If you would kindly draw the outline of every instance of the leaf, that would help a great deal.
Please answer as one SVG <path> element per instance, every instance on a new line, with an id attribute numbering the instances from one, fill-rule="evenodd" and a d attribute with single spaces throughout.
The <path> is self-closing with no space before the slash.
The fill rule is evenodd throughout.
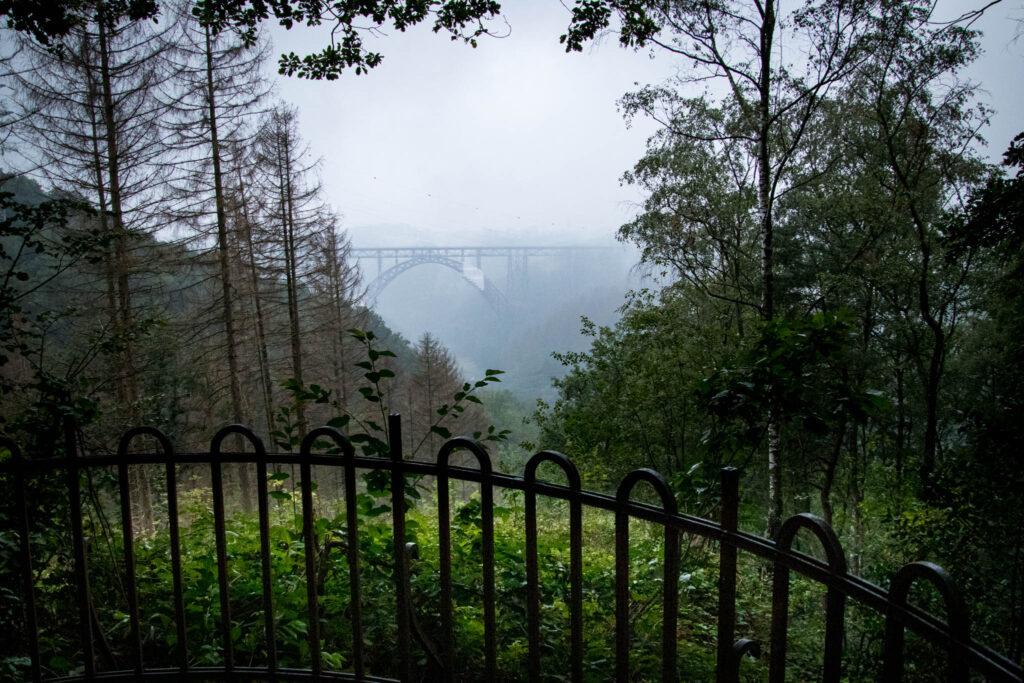
<path id="1" fill-rule="evenodd" d="M 430 431 L 441 436 L 441 437 L 446 439 L 451 438 L 452 435 L 449 429 L 439 425 L 431 425 Z"/>

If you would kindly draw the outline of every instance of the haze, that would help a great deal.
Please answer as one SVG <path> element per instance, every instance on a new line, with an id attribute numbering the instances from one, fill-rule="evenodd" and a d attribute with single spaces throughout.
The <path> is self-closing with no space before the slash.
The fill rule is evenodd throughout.
<path id="1" fill-rule="evenodd" d="M 281 97 L 299 107 L 303 134 L 323 161 L 323 178 L 328 198 L 341 213 L 356 246 L 476 244 L 581 244 L 610 243 L 618 226 L 631 217 L 639 194 L 619 184 L 620 175 L 638 160 L 655 124 L 639 120 L 628 130 L 615 102 L 638 84 L 658 83 L 673 74 L 679 63 L 667 55 L 622 49 L 612 34 L 582 54 L 566 54 L 557 40 L 569 22 L 569 11 L 558 2 L 547 1 L 504 3 L 508 37 L 480 39 L 478 49 L 449 41 L 423 27 L 405 34 L 383 35 L 371 44 L 384 54 L 384 62 L 365 76 L 346 75 L 336 82 L 314 82 L 275 76 Z M 972 27 L 983 31 L 983 54 L 967 74 L 982 87 L 979 100 L 997 110 L 987 135 L 990 157 L 998 158 L 1021 127 L 1018 112 L 1024 108 L 1022 89 L 1013 85 L 1022 73 L 1024 49 L 1016 39 L 1023 13 L 1020 3 L 1001 3 L 990 9 Z M 326 39 L 326 31 L 277 31 L 273 35 L 273 53 L 302 50 Z M 941 19 L 953 19 L 979 3 L 960 1 L 938 3 Z"/>

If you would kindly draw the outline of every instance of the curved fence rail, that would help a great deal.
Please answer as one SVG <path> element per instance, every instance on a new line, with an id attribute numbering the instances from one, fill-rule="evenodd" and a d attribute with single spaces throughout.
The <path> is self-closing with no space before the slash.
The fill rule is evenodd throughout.
<path id="1" fill-rule="evenodd" d="M 390 473 L 393 510 L 404 510 L 404 477 L 415 474 L 436 477 L 439 520 L 450 520 L 449 480 L 480 484 L 483 623 L 486 679 L 498 677 L 495 613 L 494 489 L 524 492 L 528 676 L 540 680 L 540 600 L 538 570 L 537 496 L 568 501 L 570 548 L 570 659 L 567 673 L 572 681 L 583 681 L 582 508 L 610 511 L 615 517 L 615 647 L 614 680 L 630 681 L 629 521 L 638 518 L 664 527 L 662 658 L 662 680 L 675 681 L 680 537 L 684 533 L 719 542 L 717 681 L 738 681 L 741 657 L 768 649 L 770 681 L 785 681 L 790 572 L 799 573 L 826 587 L 823 681 L 841 680 L 845 611 L 849 600 L 874 610 L 885 619 L 884 650 L 877 680 L 898 681 L 903 678 L 905 629 L 910 629 L 948 654 L 947 679 L 965 682 L 979 675 L 991 681 L 1023 681 L 1022 668 L 971 639 L 966 603 L 947 572 L 935 564 L 915 561 L 895 573 L 888 591 L 848 573 L 844 551 L 832 529 L 818 517 L 805 513 L 787 519 L 773 541 L 737 531 L 739 471 L 725 467 L 721 473 L 721 506 L 719 522 L 678 514 L 672 491 L 660 474 L 650 469 L 635 470 L 624 479 L 614 497 L 583 490 L 577 469 L 565 456 L 545 450 L 528 461 L 523 478 L 494 472 L 485 449 L 473 439 L 457 438 L 444 443 L 435 463 L 404 460 L 400 447 L 391 449 L 390 458 L 360 457 L 344 434 L 327 426 L 307 435 L 298 454 L 268 454 L 258 436 L 237 424 L 219 431 L 207 453 L 175 453 L 169 439 L 156 428 L 136 428 L 124 434 L 116 455 L 83 457 L 53 458 L 28 460 L 10 440 L 0 439 L 13 456 L 0 469 L 13 488 L 25 615 L 31 680 L 395 680 L 365 673 L 355 471 L 380 470 Z M 306 670 L 278 666 L 273 605 L 267 471 L 268 464 L 299 465 L 303 539 L 314 534 L 312 466 L 342 468 L 344 480 L 352 642 L 348 671 L 326 671 L 322 662 L 317 580 L 306 580 L 309 664 Z M 64 476 L 69 504 L 82 664 L 81 675 L 46 679 L 42 672 L 30 533 L 33 525 L 24 493 L 28 478 Z M 98 672 L 82 508 L 81 474 L 92 469 L 117 469 L 132 665 L 128 670 Z M 128 466 L 148 464 L 165 466 L 176 645 L 175 668 L 151 668 L 144 661 L 140 622 L 144 608 L 138 600 Z M 176 467 L 187 464 L 209 465 L 212 491 L 223 666 L 194 666 L 186 638 Z M 254 667 L 237 663 L 233 650 L 222 465 L 230 462 L 256 466 L 266 666 Z M 763 558 L 774 567 L 770 643 L 736 637 L 737 556 L 740 551 Z M 405 542 L 405 514 L 393 514 L 397 643 L 393 646 L 400 680 L 410 680 L 412 643 L 409 571 L 411 549 Z M 441 651 L 436 678 L 453 681 L 455 667 L 450 530 L 439 522 Z M 945 602 L 945 622 L 907 603 L 911 584 L 922 579 L 935 585 Z M 790 549 L 799 530 L 808 529 L 822 545 L 826 563 Z M 661 500 L 661 507 L 632 501 L 631 492 L 641 481 L 651 485 Z M 537 480 L 538 465 L 548 462 L 563 470 L 567 486 Z M 129 454 L 129 444 L 140 436 L 155 438 L 160 452 Z M 451 454 L 466 450 L 477 460 L 477 469 L 450 465 Z M 248 440 L 252 453 L 226 452 L 222 447 L 228 437 Z M 317 577 L 313 543 L 305 543 L 306 577 Z M 315 441 L 332 440 L 339 454 L 314 454 Z M 393 443 L 401 444 L 400 419 L 393 414 L 388 421 Z"/>

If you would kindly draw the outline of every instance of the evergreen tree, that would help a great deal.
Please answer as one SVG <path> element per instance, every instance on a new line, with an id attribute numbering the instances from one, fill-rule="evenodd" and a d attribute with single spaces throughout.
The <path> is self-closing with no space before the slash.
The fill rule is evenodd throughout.
<path id="1" fill-rule="evenodd" d="M 176 152 L 175 204 L 171 211 L 175 220 L 186 222 L 195 231 L 199 243 L 213 243 L 220 286 L 218 323 L 224 331 L 226 381 L 230 390 L 230 420 L 235 423 L 248 423 L 252 418 L 243 410 L 240 337 L 237 327 L 235 270 L 232 266 L 241 256 L 230 248 L 241 241 L 238 235 L 229 236 L 228 200 L 229 180 L 235 168 L 241 169 L 247 160 L 240 153 L 252 140 L 250 120 L 256 116 L 269 88 L 261 73 L 266 56 L 263 44 L 258 40 L 248 47 L 232 31 L 215 35 L 189 12 L 190 5 L 183 3 L 172 12 L 181 30 L 172 56 L 176 76 L 164 94 L 170 111 L 167 124 Z"/>

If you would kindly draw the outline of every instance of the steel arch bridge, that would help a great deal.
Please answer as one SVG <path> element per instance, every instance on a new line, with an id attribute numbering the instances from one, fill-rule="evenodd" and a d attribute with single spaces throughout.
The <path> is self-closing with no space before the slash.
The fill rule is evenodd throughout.
<path id="1" fill-rule="evenodd" d="M 553 247 L 529 246 L 467 247 L 390 247 L 352 248 L 351 255 L 358 261 L 377 261 L 376 276 L 368 285 L 365 302 L 372 307 L 382 291 L 397 278 L 409 270 L 421 265 L 436 264 L 447 267 L 457 272 L 484 297 L 492 309 L 500 316 L 505 316 L 509 311 L 510 300 L 525 289 L 528 276 L 527 266 L 529 257 L 608 249 L 604 247 L 565 246 Z M 483 259 L 504 259 L 506 263 L 505 289 L 500 288 L 482 271 Z M 368 269 L 363 271 L 369 275 Z"/>
<path id="2" fill-rule="evenodd" d="M 368 302 L 373 303 L 387 286 L 405 272 L 417 266 L 429 264 L 437 264 L 445 266 L 460 273 L 465 281 L 481 292 L 493 310 L 500 315 L 504 314 L 508 303 L 506 295 L 485 275 L 480 279 L 473 277 L 473 273 L 467 271 L 465 263 L 456 259 L 437 254 L 419 254 L 397 262 L 386 270 L 382 272 L 369 284 L 366 297 Z"/>

